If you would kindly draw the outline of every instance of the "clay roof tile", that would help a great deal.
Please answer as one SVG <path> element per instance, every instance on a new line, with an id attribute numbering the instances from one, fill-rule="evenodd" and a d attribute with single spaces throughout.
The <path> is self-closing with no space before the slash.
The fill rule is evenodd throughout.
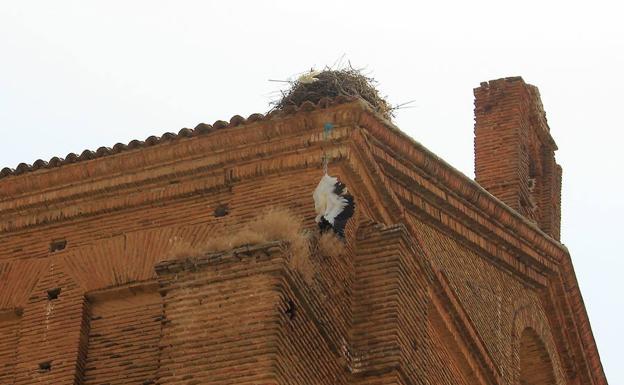
<path id="1" fill-rule="evenodd" d="M 173 133 L 169 132 L 167 132 L 163 134 L 161 138 L 162 141 L 167 141 L 172 140 L 178 137 L 177 136 L 177 135 Z"/>
<path id="2" fill-rule="evenodd" d="M 63 159 L 55 156 L 56 157 L 51 158 L 47 165 L 50 167 L 57 167 L 63 164 Z"/>
<path id="3" fill-rule="evenodd" d="M 14 172 L 14 170 L 8 167 L 4 167 L 0 172 L 0 177 L 2 177 L 13 174 Z"/>
<path id="4" fill-rule="evenodd" d="M 32 169 L 35 170 L 48 167 L 48 162 L 45 161 L 41 159 L 39 159 L 35 161 L 32 166 Z"/>
<path id="5" fill-rule="evenodd" d="M 194 130 L 199 134 L 206 134 L 211 132 L 215 130 L 214 129 L 211 125 L 203 123 L 199 123 L 195 128 Z"/>
<path id="6" fill-rule="evenodd" d="M 97 157 L 100 157 L 112 154 L 112 152 L 111 148 L 102 146 L 97 149 L 96 152 Z"/>
<path id="7" fill-rule="evenodd" d="M 77 162 L 79 160 L 78 155 L 72 152 L 72 153 L 67 154 L 66 156 L 62 162 L 62 164 L 68 164 Z"/>
<path id="8" fill-rule="evenodd" d="M 181 137 L 190 137 L 194 136 L 194 131 L 191 129 L 187 128 L 183 128 L 178 132 L 178 136 Z"/>
<path id="9" fill-rule="evenodd" d="M 221 120 L 216 120 L 218 121 L 214 122 L 212 126 L 216 129 L 219 130 L 219 129 L 223 129 L 229 126 L 229 123 L 225 121 Z"/>
<path id="10" fill-rule="evenodd" d="M 257 113 L 253 113 L 255 114 L 251 114 L 247 119 L 248 124 L 249 123 L 259 121 L 261 121 L 265 119 L 265 117 L 263 114 Z"/>
<path id="11" fill-rule="evenodd" d="M 113 146 L 112 151 L 113 154 L 121 152 L 126 150 L 128 146 L 122 143 L 117 143 Z"/>
<path id="12" fill-rule="evenodd" d="M 84 150 L 81 154 L 78 159 L 81 160 L 87 160 L 94 159 L 95 157 L 95 153 L 92 151 L 88 150 Z"/>
<path id="13" fill-rule="evenodd" d="M 137 140 L 136 139 L 131 141 L 130 141 L 127 146 L 128 149 L 134 149 L 142 147 L 144 143 L 143 141 Z M 164 135 L 163 136 L 164 138 Z"/>

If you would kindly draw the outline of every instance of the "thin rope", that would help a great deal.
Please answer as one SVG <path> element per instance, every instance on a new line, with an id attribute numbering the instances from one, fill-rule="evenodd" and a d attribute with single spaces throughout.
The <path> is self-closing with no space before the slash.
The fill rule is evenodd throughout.
<path id="1" fill-rule="evenodd" d="M 326 157 L 324 153 L 323 158 L 323 169 L 324 175 L 328 174 L 328 160 L 327 155 Z"/>
<path id="2" fill-rule="evenodd" d="M 330 133 L 333 128 L 333 124 L 331 123 L 326 123 L 324 124 L 323 133 L 323 141 L 326 142 L 329 138 Z M 328 167 L 329 157 L 326 152 L 325 147 L 323 150 L 322 161 L 324 175 L 328 173 Z"/>

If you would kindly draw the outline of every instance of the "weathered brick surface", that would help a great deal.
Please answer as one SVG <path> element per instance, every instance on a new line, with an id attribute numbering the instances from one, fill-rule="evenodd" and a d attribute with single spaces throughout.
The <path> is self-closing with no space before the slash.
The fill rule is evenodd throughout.
<path id="1" fill-rule="evenodd" d="M 23 309 L 23 314 L 20 324 L 19 339 L 16 351 L 17 362 L 15 366 L 14 384 L 26 385 L 36 383 L 73 384 L 81 380 L 84 360 L 81 344 L 84 340 L 85 328 L 85 303 L 82 290 L 66 272 L 61 259 L 55 256 L 49 260 Z M 57 299 L 49 299 L 48 290 L 60 289 Z M 49 364 L 49 370 L 44 367 Z"/>
<path id="2" fill-rule="evenodd" d="M 240 123 L 238 118 L 228 128 L 173 139 L 59 167 L 7 175 L 0 180 L 0 384 L 292 384 L 296 385 L 343 384 L 510 384 L 543 382 L 561 384 L 606 384 L 567 250 L 549 235 L 558 235 L 557 182 L 560 169 L 552 166 L 532 192 L 540 208 L 538 217 L 510 204 L 503 190 L 492 195 L 371 112 L 365 104 L 359 101 L 306 107 L 290 114 Z M 237 231 L 260 212 L 271 207 L 287 207 L 302 220 L 306 230 L 315 231 L 312 193 L 321 175 L 321 157 L 330 157 L 330 174 L 340 176 L 355 197 L 357 210 L 347 229 L 345 249 L 338 255 L 323 255 L 315 248 L 309 257 L 314 270 L 310 280 L 291 267 L 292 251 L 286 239 L 192 258 L 171 253 L 176 239 L 195 246 Z M 325 122 L 335 125 L 328 141 L 322 136 Z M 215 208 L 226 206 L 228 215 L 215 215 Z M 51 289 L 61 289 L 56 299 L 47 297 Z M 527 112 L 544 116 L 534 105 Z M 533 144 L 545 137 L 528 137 Z"/>
<path id="3" fill-rule="evenodd" d="M 560 235 L 560 221 L 561 167 L 555 163 L 554 152 L 557 147 L 550 134 L 539 93 L 536 87 L 525 84 L 521 78 L 507 78 L 484 83 L 475 90 L 475 173 L 477 181 L 494 195 L 529 219 L 535 220 L 544 231 L 558 240 Z"/>
<path id="4" fill-rule="evenodd" d="M 20 320 L 20 316 L 12 310 L 8 310 L 0 314 L 0 383 L 3 384 L 12 382 L 15 374 L 15 366 L 17 362 L 16 352 L 19 334 Z"/>
<path id="5" fill-rule="evenodd" d="M 97 385 L 105 383 L 116 384 L 144 384 L 155 380 L 155 374 L 159 364 L 159 346 L 163 311 L 161 297 L 153 284 L 151 288 L 139 286 L 121 290 L 116 289 L 90 294 L 89 327 L 88 341 L 86 348 L 88 353 L 84 370 L 84 385 Z"/>
<path id="6" fill-rule="evenodd" d="M 428 365 L 422 354 L 427 350 L 426 309 L 428 300 L 427 277 L 423 270 L 423 254 L 403 226 L 386 227 L 377 225 L 360 228 L 358 236 L 358 252 L 355 260 L 356 282 L 354 291 L 353 322 L 352 340 L 353 346 L 353 371 L 361 377 L 373 373 L 386 372 L 392 370 L 407 378 L 422 378 Z"/>
<path id="7" fill-rule="evenodd" d="M 202 384 L 255 383 L 269 383 L 273 381 L 270 368 L 275 363 L 279 296 L 275 287 L 277 278 L 265 273 L 249 275 L 249 263 L 264 265 L 259 254 L 246 257 L 229 256 L 240 263 L 225 263 L 214 269 L 200 267 L 180 271 L 176 265 L 166 266 L 173 270 L 163 272 L 161 279 L 161 289 L 164 295 L 164 323 L 160 346 L 161 352 L 158 383 L 165 384 L 195 383 Z M 270 262 L 258 269 L 270 272 L 272 267 Z"/>
<path id="8" fill-rule="evenodd" d="M 518 378 L 517 368 L 512 362 L 516 342 L 515 329 L 520 322 L 524 326 L 536 327 L 532 323 L 540 323 L 540 338 L 547 345 L 547 349 L 551 355 L 559 384 L 565 383 L 565 378 L 562 372 L 553 338 L 548 328 L 544 325 L 547 321 L 538 293 L 527 289 L 523 283 L 510 278 L 506 273 L 497 270 L 473 252 L 435 230 L 419 222 L 414 222 L 428 255 L 432 257 L 435 268 L 443 273 L 448 280 L 449 286 L 458 299 L 483 343 L 485 350 L 485 358 L 495 365 L 494 372 L 501 377 L 502 383 L 515 384 Z M 530 323 L 518 317 L 525 308 L 532 308 L 531 317 L 535 317 L 535 321 Z"/>

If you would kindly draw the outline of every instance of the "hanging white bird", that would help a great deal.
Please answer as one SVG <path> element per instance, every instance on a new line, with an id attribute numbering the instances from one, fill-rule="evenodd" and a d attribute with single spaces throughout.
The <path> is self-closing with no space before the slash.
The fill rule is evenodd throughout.
<path id="1" fill-rule="evenodd" d="M 313 194 L 316 214 L 316 220 L 322 233 L 331 229 L 340 237 L 344 238 L 344 230 L 349 219 L 354 213 L 355 205 L 353 196 L 349 194 L 346 186 L 335 177 L 325 174 L 319 183 Z"/>

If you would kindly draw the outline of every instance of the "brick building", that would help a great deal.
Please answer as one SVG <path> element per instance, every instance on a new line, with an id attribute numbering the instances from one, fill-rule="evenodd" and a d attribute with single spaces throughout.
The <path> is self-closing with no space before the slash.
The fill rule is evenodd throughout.
<path id="1" fill-rule="evenodd" d="M 361 99 L 326 99 L 276 113 L 231 119 L 129 143 L 2 170 L 0 181 L 0 385 L 55 384 L 185 384 L 530 384 L 607 384 L 567 249 L 559 241 L 561 168 L 554 161 L 555 144 L 549 132 L 537 89 L 517 77 L 485 82 L 475 90 L 475 183 L 378 115 Z M 311 195 L 321 175 L 322 155 L 330 157 L 329 171 L 345 182 L 356 199 L 356 213 L 347 227 L 346 245 L 339 255 L 328 255 L 314 247 L 308 256 L 312 269 L 308 278 L 291 263 L 299 251 L 289 239 L 276 239 L 219 251 L 182 255 L 172 253 L 172 240 L 182 239 L 195 247 L 237 233 L 261 210 L 285 204 L 313 234 L 315 213 Z M 333 127 L 328 136 L 323 133 L 328 124 Z"/>

